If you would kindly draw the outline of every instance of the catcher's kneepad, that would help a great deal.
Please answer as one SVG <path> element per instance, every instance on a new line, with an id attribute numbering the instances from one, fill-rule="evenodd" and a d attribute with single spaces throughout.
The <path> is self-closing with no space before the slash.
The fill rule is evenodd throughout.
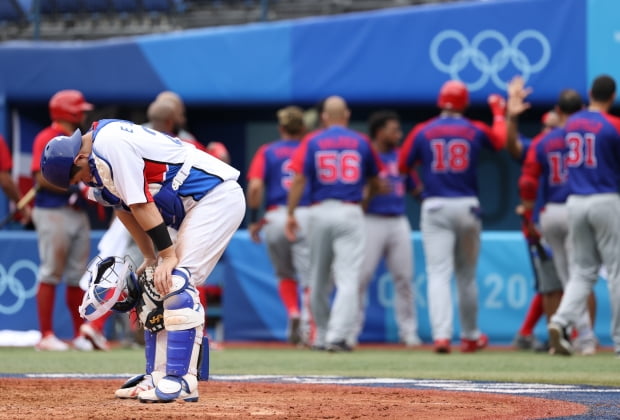
<path id="1" fill-rule="evenodd" d="M 183 330 L 199 326 L 204 323 L 204 310 L 200 302 L 198 294 L 195 288 L 189 284 L 189 273 L 184 269 L 174 269 L 172 272 L 173 292 L 167 295 L 164 300 L 164 321 L 166 329 L 170 331 Z"/>

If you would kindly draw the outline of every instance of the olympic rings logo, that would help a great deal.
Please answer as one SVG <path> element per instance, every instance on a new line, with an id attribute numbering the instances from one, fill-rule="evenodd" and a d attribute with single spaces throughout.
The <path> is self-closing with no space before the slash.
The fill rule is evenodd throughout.
<path id="1" fill-rule="evenodd" d="M 499 88 L 503 90 L 507 89 L 507 82 L 501 78 L 500 73 L 511 63 L 522 76 L 526 82 L 532 73 L 540 72 L 548 65 L 551 55 L 551 47 L 547 38 L 539 31 L 528 29 L 520 32 L 510 41 L 501 33 L 494 30 L 484 30 L 477 34 L 470 43 L 463 34 L 455 30 L 446 30 L 439 33 L 431 41 L 429 54 L 433 65 L 439 70 L 450 75 L 451 79 L 461 80 L 460 73 L 471 64 L 481 75 L 472 82 L 465 82 L 471 91 L 479 90 L 486 85 L 490 79 Z M 539 44 L 541 51 L 539 59 L 534 61 L 521 49 L 522 43 L 529 40 Z M 440 48 L 446 45 L 452 41 L 456 42 L 460 48 L 444 61 L 440 56 Z M 481 49 L 483 43 L 496 43 L 499 48 L 493 54 L 489 54 Z"/>
<path id="2" fill-rule="evenodd" d="M 22 259 L 15 262 L 11 266 L 7 271 L 3 265 L 0 265 L 0 314 L 9 315 L 15 314 L 21 310 L 27 300 L 35 296 L 37 289 L 37 276 L 38 268 L 36 264 L 29 260 Z M 27 289 L 22 282 L 18 277 L 18 273 L 23 270 L 31 272 L 33 278 L 32 285 Z M 11 297 L 5 297 L 5 293 L 13 295 Z M 6 303 L 8 301 L 13 303 Z"/>

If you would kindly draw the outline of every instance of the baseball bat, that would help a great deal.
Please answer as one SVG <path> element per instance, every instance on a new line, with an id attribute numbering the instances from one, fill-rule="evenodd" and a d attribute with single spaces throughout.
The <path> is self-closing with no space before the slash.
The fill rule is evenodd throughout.
<path id="1" fill-rule="evenodd" d="M 4 227 L 7 224 L 12 221 L 16 214 L 32 201 L 36 194 L 37 188 L 36 186 L 28 190 L 24 195 L 16 204 L 15 209 L 6 216 L 0 223 L 0 228 Z"/>

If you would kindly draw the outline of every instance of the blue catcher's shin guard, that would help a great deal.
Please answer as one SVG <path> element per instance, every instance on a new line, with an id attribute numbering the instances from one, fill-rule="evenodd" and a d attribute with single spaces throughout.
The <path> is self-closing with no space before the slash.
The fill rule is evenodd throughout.
<path id="1" fill-rule="evenodd" d="M 208 337 L 205 335 L 202 340 L 201 350 L 200 352 L 198 364 L 198 381 L 208 381 L 209 375 L 209 352 L 210 350 Z"/>
<path id="2" fill-rule="evenodd" d="M 188 330 L 174 331 L 168 331 L 167 351 L 166 375 L 182 376 L 188 373 L 189 366 L 194 346 L 194 342 L 196 333 L 196 328 Z"/>
<path id="3" fill-rule="evenodd" d="M 146 369 L 146 374 L 150 374 L 153 372 L 155 364 L 156 348 L 157 333 L 153 333 L 145 329 L 144 333 L 145 347 Z"/>

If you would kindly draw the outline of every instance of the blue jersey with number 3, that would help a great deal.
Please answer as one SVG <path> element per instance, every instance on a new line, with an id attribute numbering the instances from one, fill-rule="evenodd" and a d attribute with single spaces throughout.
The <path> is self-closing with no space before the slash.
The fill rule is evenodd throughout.
<path id="1" fill-rule="evenodd" d="M 569 190 L 571 194 L 586 195 L 600 193 L 617 193 L 619 188 L 618 179 L 620 172 L 620 119 L 605 113 L 584 110 L 573 114 L 568 120 L 565 126 L 566 135 L 565 139 L 568 150 L 567 161 Z"/>

